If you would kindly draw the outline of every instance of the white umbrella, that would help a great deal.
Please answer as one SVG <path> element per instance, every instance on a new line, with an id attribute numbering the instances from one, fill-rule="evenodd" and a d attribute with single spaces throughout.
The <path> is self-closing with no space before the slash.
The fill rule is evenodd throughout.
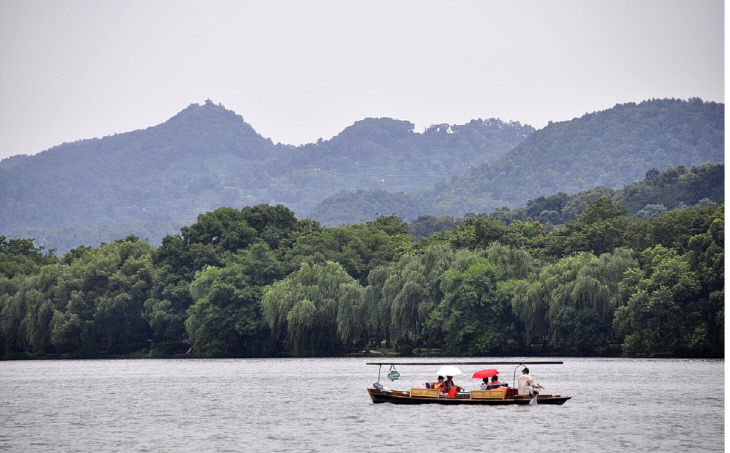
<path id="1" fill-rule="evenodd" d="M 441 376 L 457 376 L 462 374 L 461 370 L 458 368 L 452 365 L 445 365 L 447 366 L 443 366 L 438 370 L 437 374 Z"/>

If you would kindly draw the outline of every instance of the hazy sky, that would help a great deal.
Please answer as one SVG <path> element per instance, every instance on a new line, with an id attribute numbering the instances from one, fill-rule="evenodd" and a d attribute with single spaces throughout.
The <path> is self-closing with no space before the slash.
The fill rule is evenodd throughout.
<path id="1" fill-rule="evenodd" d="M 64 142 L 103 136 L 159 124 L 190 104 L 210 98 L 243 116 L 260 133 L 276 142 L 299 144 L 333 136 L 358 119 L 375 115 L 410 120 L 420 128 L 435 123 L 462 123 L 474 118 L 493 117 L 543 127 L 549 120 L 560 121 L 625 102 L 668 97 L 724 101 L 724 8 L 722 0 L 673 0 L 376 1 L 208 1 L 0 0 L 0 157 L 35 153 Z"/>

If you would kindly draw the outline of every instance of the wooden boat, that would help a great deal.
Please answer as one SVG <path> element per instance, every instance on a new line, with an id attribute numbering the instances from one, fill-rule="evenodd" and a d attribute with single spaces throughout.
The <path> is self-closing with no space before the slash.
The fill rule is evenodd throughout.
<path id="1" fill-rule="evenodd" d="M 535 397 L 517 395 L 517 390 L 514 386 L 514 375 L 513 379 L 513 386 L 501 389 L 489 390 L 475 390 L 457 393 L 450 395 L 440 392 L 436 389 L 412 388 L 406 391 L 389 389 L 380 384 L 380 369 L 379 367 L 378 380 L 372 387 L 367 389 L 373 403 L 412 404 L 478 405 L 518 405 L 543 404 L 562 405 L 572 397 L 568 396 L 541 394 Z M 417 366 L 440 365 L 517 365 L 515 372 L 518 366 L 544 364 L 560 364 L 564 362 L 533 362 L 371 362 L 367 365 L 390 365 L 391 375 L 395 370 L 395 365 Z M 396 372 L 395 380 L 400 374 Z"/>
<path id="2" fill-rule="evenodd" d="M 508 394 L 499 391 L 500 395 L 486 395 L 479 392 L 491 392 L 487 390 L 476 390 L 469 392 L 460 392 L 454 398 L 444 394 L 439 394 L 438 390 L 432 389 L 411 389 L 411 391 L 404 391 L 394 390 L 386 391 L 373 388 L 367 388 L 373 403 L 414 404 L 454 404 L 501 405 L 527 405 L 531 403 L 532 397 L 528 396 L 518 396 L 514 394 L 509 395 L 509 391 L 516 392 L 516 389 L 508 389 Z M 571 398 L 570 396 L 552 395 L 538 395 L 536 404 L 548 404 L 561 405 Z M 435 390 L 436 394 L 428 395 L 414 394 L 413 390 Z"/>

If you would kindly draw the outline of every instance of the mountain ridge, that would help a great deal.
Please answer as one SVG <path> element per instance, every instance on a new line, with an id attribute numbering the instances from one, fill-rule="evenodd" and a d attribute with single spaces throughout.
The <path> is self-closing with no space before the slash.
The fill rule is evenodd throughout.
<path id="1" fill-rule="evenodd" d="M 417 193 L 389 194 L 379 202 L 377 193 L 340 193 L 323 201 L 309 212 L 309 216 L 331 226 L 338 222 L 353 223 L 372 220 L 370 212 L 390 212 L 388 205 L 410 208 L 424 206 L 425 212 L 403 210 L 395 213 L 411 220 L 421 214 L 461 216 L 470 213 L 481 213 L 504 207 L 515 208 L 536 197 L 560 192 L 573 193 L 599 186 L 614 188 L 642 179 L 646 171 L 653 168 L 663 170 L 681 165 L 690 166 L 724 162 L 724 105 L 695 98 L 685 101 L 674 99 L 649 100 L 639 103 L 616 104 L 612 109 L 589 113 L 569 121 L 553 122 L 532 134 L 513 149 L 492 161 L 475 166 L 463 174 L 442 179 L 431 189 Z M 367 210 L 357 211 L 357 200 L 367 200 Z M 349 210 L 350 218 L 343 216 Z"/>
<path id="2" fill-rule="evenodd" d="M 640 103 L 618 104 L 611 109 L 590 113 L 566 122 L 552 123 L 533 134 L 517 147 L 493 162 L 476 167 L 460 181 L 445 192 L 434 194 L 441 199 L 436 202 L 449 210 L 442 202 L 453 192 L 462 192 L 489 186 L 493 201 L 505 201 L 509 204 L 525 202 L 529 196 L 523 184 L 518 187 L 500 184 L 526 175 L 526 168 L 535 173 L 543 169 L 552 181 L 565 181 L 567 175 L 581 177 L 597 170 L 604 172 L 587 182 L 581 179 L 574 183 L 560 187 L 540 181 L 541 185 L 533 186 L 530 193 L 548 194 L 563 190 L 574 192 L 598 185 L 614 188 L 640 178 L 650 168 L 664 169 L 681 165 L 688 166 L 724 162 L 724 105 L 695 98 L 685 101 L 673 99 L 644 101 Z M 588 161 L 589 171 L 580 173 L 571 170 L 585 164 L 579 157 Z M 499 207 L 499 203 L 478 205 L 478 210 L 487 210 Z M 554 167 L 562 164 L 571 172 L 556 172 Z M 489 185 L 474 185 L 473 180 L 489 180 Z M 567 129 L 573 129 L 573 134 L 567 138 Z M 515 197 L 515 189 L 522 191 Z"/>
<path id="3" fill-rule="evenodd" d="M 428 188 L 441 177 L 456 174 L 475 164 L 502 155 L 535 130 L 530 126 L 493 120 L 486 120 L 416 133 L 411 122 L 386 118 L 360 120 L 333 138 L 295 147 L 273 143 L 256 132 L 241 116 L 219 104 L 207 101 L 203 104 L 191 104 L 163 123 L 143 129 L 62 144 L 32 156 L 7 158 L 0 163 L 0 230 L 4 235 L 25 237 L 32 233 L 41 245 L 62 250 L 78 245 L 78 238 L 62 239 L 57 231 L 85 231 L 83 243 L 87 245 L 115 239 L 106 233 L 119 230 L 116 225 L 141 225 L 129 232 L 156 240 L 172 232 L 167 226 L 151 229 L 142 225 L 181 225 L 192 222 L 198 214 L 223 206 L 238 206 L 283 203 L 302 214 L 327 196 L 348 188 L 411 191 Z"/>

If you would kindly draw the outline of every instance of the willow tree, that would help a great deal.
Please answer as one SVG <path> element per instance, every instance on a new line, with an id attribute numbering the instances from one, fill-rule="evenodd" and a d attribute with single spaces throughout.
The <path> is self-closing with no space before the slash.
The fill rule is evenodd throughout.
<path id="1" fill-rule="evenodd" d="M 426 294 L 425 289 L 426 284 L 424 276 L 424 270 L 417 256 L 408 255 L 400 260 L 394 270 L 385 282 L 382 291 L 383 305 L 390 308 L 390 341 L 394 342 L 400 339 L 410 337 L 418 332 L 418 306 L 424 299 Z"/>
<path id="2" fill-rule="evenodd" d="M 505 278 L 524 279 L 528 277 L 536 270 L 537 262 L 528 251 L 516 247 L 493 242 L 485 250 L 483 254 L 489 262 L 499 265 L 502 270 L 502 276 Z"/>
<path id="3" fill-rule="evenodd" d="M 547 342 L 549 329 L 547 320 L 548 298 L 548 294 L 543 284 L 536 280 L 532 281 L 524 280 L 520 280 L 515 285 L 511 302 L 513 313 L 522 321 L 524 328 L 524 340 L 527 346 L 532 344 L 537 341 L 543 344 Z"/>
<path id="4" fill-rule="evenodd" d="M 345 342 L 351 342 L 362 328 L 362 316 L 359 308 L 356 304 L 360 299 L 362 290 L 354 279 L 337 263 L 329 261 L 323 263 L 303 263 L 299 269 L 285 278 L 271 285 L 265 290 L 262 301 L 263 318 L 271 330 L 274 339 L 287 351 L 295 355 L 328 355 L 341 351 Z"/>
<path id="5" fill-rule="evenodd" d="M 416 344 L 420 342 L 429 315 L 442 299 L 440 284 L 443 273 L 448 270 L 454 260 L 455 252 L 448 244 L 437 244 L 429 247 L 418 253 L 412 252 L 404 255 L 396 262 L 374 269 L 368 277 L 368 284 L 364 292 L 364 306 L 369 332 L 378 334 L 380 340 L 385 340 L 392 345 L 399 343 L 408 344 Z"/>
<path id="6" fill-rule="evenodd" d="M 537 279 L 520 282 L 516 285 L 512 303 L 514 312 L 524 323 L 528 341 L 534 340 L 536 335 L 544 335 L 544 343 L 552 343 L 556 348 L 569 352 L 593 353 L 607 351 L 609 344 L 615 341 L 612 323 L 614 313 L 619 304 L 619 285 L 625 272 L 636 264 L 631 251 L 617 248 L 613 253 L 604 254 L 599 257 L 586 252 L 565 258 L 542 269 Z"/>
<path id="7" fill-rule="evenodd" d="M 364 335 L 366 331 L 364 319 L 363 289 L 357 282 L 351 282 L 342 284 L 340 288 L 340 295 L 336 319 L 337 323 L 337 332 L 340 339 L 346 346 L 361 344 L 365 344 L 365 337 Z"/>
<path id="8" fill-rule="evenodd" d="M 364 289 L 362 295 L 362 313 L 364 325 L 364 330 L 363 337 L 368 344 L 374 344 L 384 342 L 390 337 L 390 309 L 383 302 L 382 293 L 383 287 L 390 274 L 394 264 L 378 266 L 369 272 L 367 280 L 367 285 Z"/>
<path id="9" fill-rule="evenodd" d="M 28 350 L 29 344 L 25 320 L 29 310 L 27 298 L 28 293 L 34 289 L 34 276 L 18 275 L 11 278 L 0 276 L 0 357 L 23 356 Z"/>
<path id="10" fill-rule="evenodd" d="M 441 286 L 444 296 L 440 303 L 431 314 L 428 321 L 429 338 L 432 344 L 441 346 L 447 352 L 457 354 L 483 355 L 508 352 L 516 343 L 511 326 L 515 324 L 510 306 L 509 289 L 500 287 L 501 268 L 480 256 L 473 256 L 470 260 L 462 261 L 457 259 L 453 267 L 444 273 L 441 282 Z"/>

